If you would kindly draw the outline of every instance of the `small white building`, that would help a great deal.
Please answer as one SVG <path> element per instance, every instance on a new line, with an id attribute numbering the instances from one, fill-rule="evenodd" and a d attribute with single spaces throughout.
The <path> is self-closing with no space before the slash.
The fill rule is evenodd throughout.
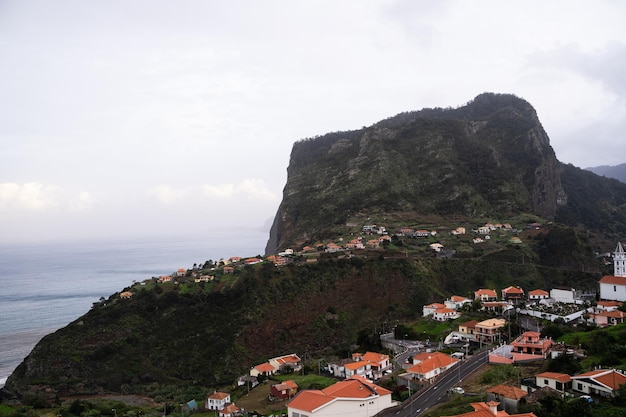
<path id="1" fill-rule="evenodd" d="M 550 290 L 550 296 L 555 302 L 559 302 L 571 304 L 575 303 L 576 297 L 576 290 L 572 288 L 566 287 L 557 287 Z"/>

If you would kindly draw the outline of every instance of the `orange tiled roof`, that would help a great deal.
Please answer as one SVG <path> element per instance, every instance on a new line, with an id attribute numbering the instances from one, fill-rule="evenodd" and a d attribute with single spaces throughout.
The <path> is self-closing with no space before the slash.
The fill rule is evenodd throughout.
<path id="1" fill-rule="evenodd" d="M 484 295 L 496 297 L 497 295 L 497 294 L 494 290 L 488 289 L 480 289 L 476 291 L 475 290 L 475 295 L 479 295 L 477 296 Z"/>
<path id="2" fill-rule="evenodd" d="M 510 286 L 502 290 L 502 293 L 510 294 L 508 293 L 517 294 L 524 294 L 524 292 L 521 288 L 517 287 Z"/>
<path id="3" fill-rule="evenodd" d="M 469 299 L 465 298 L 467 297 L 453 295 L 452 297 L 451 295 L 451 301 L 457 302 L 461 302 Z"/>
<path id="4" fill-rule="evenodd" d="M 487 392 L 497 394 L 507 398 L 518 400 L 526 396 L 527 392 L 521 389 L 516 387 L 503 384 L 498 385 L 490 388 L 485 391 Z"/>
<path id="5" fill-rule="evenodd" d="M 276 358 L 276 360 L 279 364 L 290 363 L 298 363 L 300 362 L 300 358 L 295 355 L 288 355 L 278 358 Z"/>
<path id="6" fill-rule="evenodd" d="M 452 358 L 445 354 L 438 352 L 423 352 L 414 356 L 414 360 L 422 361 L 406 370 L 411 373 L 420 374 L 424 375 L 434 370 L 434 369 L 441 368 L 449 366 L 453 363 L 457 362 L 457 359 Z"/>
<path id="7" fill-rule="evenodd" d="M 266 362 L 267 363 L 260 364 L 253 367 L 258 370 L 260 372 L 271 372 L 275 371 L 275 368 L 273 366 Z"/>
<path id="8" fill-rule="evenodd" d="M 459 325 L 459 327 L 461 327 L 474 328 L 478 322 L 477 320 L 471 320 L 469 321 Z"/>
<path id="9" fill-rule="evenodd" d="M 376 393 L 379 395 L 391 395 L 391 391 L 371 383 L 364 378 L 355 376 L 348 379 L 336 383 L 322 390 L 305 390 L 300 392 L 288 405 L 288 407 L 310 412 L 312 412 L 326 404 L 331 402 L 338 398 L 368 398 Z"/>
<path id="10" fill-rule="evenodd" d="M 571 382 L 571 376 L 567 374 L 552 372 L 545 372 L 536 375 L 536 378 L 544 378 L 553 379 L 560 382 L 564 383 Z"/>
<path id="11" fill-rule="evenodd" d="M 217 391 L 213 393 L 214 394 L 208 396 L 208 399 L 222 400 L 228 397 L 230 394 L 222 392 L 217 392 Z"/>
<path id="12" fill-rule="evenodd" d="M 388 355 L 376 352 L 372 352 L 368 351 L 362 356 L 364 360 L 366 360 L 379 363 L 387 359 L 390 359 Z"/>
<path id="13" fill-rule="evenodd" d="M 608 307 L 618 307 L 622 305 L 622 302 L 616 301 L 606 301 L 600 300 L 602 301 L 597 301 L 597 305 L 599 306 Z"/>
<path id="14" fill-rule="evenodd" d="M 366 366 L 368 363 L 369 365 L 369 361 L 357 361 L 359 362 L 355 362 L 347 363 L 345 366 L 346 369 L 353 370 L 353 371 Z"/>
<path id="15" fill-rule="evenodd" d="M 622 385 L 626 383 L 626 376 L 612 369 L 600 369 L 573 376 L 572 379 L 581 379 L 590 378 L 608 387 L 613 390 L 617 389 Z"/>
<path id="16" fill-rule="evenodd" d="M 529 296 L 547 296 L 550 294 L 546 291 L 541 289 L 537 289 L 529 291 Z"/>
<path id="17" fill-rule="evenodd" d="M 618 285 L 622 285 L 626 286 L 626 277 L 622 277 L 612 276 L 606 275 L 608 276 L 603 276 L 599 281 L 599 283 L 605 284 Z"/>
<path id="18" fill-rule="evenodd" d="M 440 303 L 432 303 L 423 307 L 429 308 L 433 308 L 437 309 L 441 308 L 445 308 L 445 305 Z"/>

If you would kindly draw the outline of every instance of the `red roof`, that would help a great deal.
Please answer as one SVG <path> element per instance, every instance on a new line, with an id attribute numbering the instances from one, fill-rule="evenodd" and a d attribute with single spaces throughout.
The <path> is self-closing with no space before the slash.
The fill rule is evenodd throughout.
<path id="1" fill-rule="evenodd" d="M 529 291 L 529 296 L 547 296 L 550 294 L 546 291 L 541 289 L 537 289 Z"/>
<path id="2" fill-rule="evenodd" d="M 622 277 L 612 276 L 606 275 L 608 276 L 603 276 L 599 281 L 599 283 L 603 284 L 620 285 L 626 286 L 626 277 Z"/>
<path id="3" fill-rule="evenodd" d="M 359 376 L 355 376 L 348 379 L 336 383 L 322 390 L 305 390 L 300 392 L 288 405 L 289 408 L 293 408 L 305 411 L 312 412 L 326 404 L 338 398 L 354 398 L 361 399 L 370 397 L 374 395 L 391 395 L 391 391 L 376 385 Z"/>
<path id="4" fill-rule="evenodd" d="M 626 383 L 626 376 L 612 369 L 609 370 L 605 369 L 599 369 L 601 370 L 596 370 L 577 375 L 571 378 L 574 379 L 582 379 L 589 378 L 594 380 L 608 387 L 613 390 L 617 390 L 620 386 Z"/>
<path id="5" fill-rule="evenodd" d="M 497 394 L 507 398 L 518 400 L 526 396 L 527 392 L 519 388 L 512 386 L 501 384 L 488 389 L 485 392 Z"/>
<path id="6" fill-rule="evenodd" d="M 520 287 L 516 287 L 510 286 L 502 290 L 502 293 L 505 294 L 524 294 L 524 292 Z"/>
<path id="7" fill-rule="evenodd" d="M 552 379 L 563 383 L 567 383 L 571 381 L 571 379 L 570 375 L 561 373 L 551 372 L 545 372 L 536 375 L 536 378 L 543 378 Z"/>
<path id="8" fill-rule="evenodd" d="M 261 364 L 254 367 L 256 369 L 260 372 L 262 373 L 265 372 L 274 372 L 275 370 L 275 368 L 270 364 L 266 362 L 266 363 Z"/>

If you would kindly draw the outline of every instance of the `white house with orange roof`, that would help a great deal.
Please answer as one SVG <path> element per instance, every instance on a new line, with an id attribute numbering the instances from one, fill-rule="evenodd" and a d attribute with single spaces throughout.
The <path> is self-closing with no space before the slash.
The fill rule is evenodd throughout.
<path id="1" fill-rule="evenodd" d="M 539 301 L 544 299 L 548 299 L 550 296 L 549 292 L 546 291 L 541 289 L 536 289 L 528 292 L 528 297 L 530 301 Z"/>
<path id="2" fill-rule="evenodd" d="M 221 417 L 235 417 L 243 415 L 243 411 L 233 403 L 230 404 L 226 405 L 225 407 L 218 411 L 218 416 Z"/>
<path id="3" fill-rule="evenodd" d="M 475 299 L 482 301 L 480 302 L 496 301 L 498 297 L 497 298 L 497 293 L 495 290 L 489 289 L 480 289 L 474 292 Z"/>
<path id="4" fill-rule="evenodd" d="M 524 298 L 524 291 L 518 286 L 510 286 L 506 288 L 501 290 L 502 296 L 502 300 L 508 301 L 514 303 L 521 302 Z"/>
<path id="5" fill-rule="evenodd" d="M 572 387 L 572 380 L 570 375 L 562 373 L 552 372 L 544 372 L 539 374 L 535 375 L 535 384 L 540 388 L 544 387 L 548 387 L 559 392 L 563 396 L 566 390 L 570 390 Z"/>
<path id="6" fill-rule="evenodd" d="M 301 368 L 301 360 L 297 354 L 293 353 L 291 354 L 285 355 L 269 359 L 268 363 L 275 368 L 277 372 L 286 372 L 299 371 Z"/>
<path id="7" fill-rule="evenodd" d="M 456 319 L 460 317 L 461 317 L 461 315 L 457 310 L 446 308 L 444 308 L 446 307 L 435 310 L 432 316 L 434 320 L 439 321 L 455 320 Z"/>
<path id="8" fill-rule="evenodd" d="M 288 417 L 335 417 L 340 416 L 363 417 L 372 417 L 385 409 L 395 406 L 396 404 L 391 397 L 392 392 L 384 388 L 374 384 L 361 377 L 354 377 L 338 382 L 322 390 L 304 390 L 297 394 L 287 405 Z"/>
<path id="9" fill-rule="evenodd" d="M 413 356 L 412 360 L 413 366 L 407 369 L 407 372 L 412 375 L 412 378 L 422 381 L 432 382 L 433 379 L 446 370 L 454 366 L 459 360 L 440 352 L 422 352 Z"/>
<path id="10" fill-rule="evenodd" d="M 614 397 L 620 386 L 626 383 L 626 375 L 613 369 L 599 369 L 572 376 L 572 389 L 579 393 L 595 396 L 606 397 Z"/>
<path id="11" fill-rule="evenodd" d="M 546 338 L 541 338 L 540 332 L 526 331 L 515 339 L 511 344 L 514 353 L 521 353 L 535 355 L 539 355 L 545 358 L 553 343 L 552 339 Z"/>
<path id="12" fill-rule="evenodd" d="M 608 311 L 589 312 L 589 321 L 590 321 L 599 327 L 605 327 L 607 326 L 621 324 L 626 322 L 626 313 L 620 310 L 612 310 Z"/>
<path id="13" fill-rule="evenodd" d="M 440 309 L 445 308 L 445 305 L 441 303 L 432 303 L 423 307 L 423 317 L 425 317 L 433 314 L 436 310 Z"/>
<path id="14" fill-rule="evenodd" d="M 452 295 L 449 299 L 445 300 L 444 303 L 445 307 L 451 309 L 456 310 L 461 308 L 466 305 L 471 305 L 472 301 L 472 300 L 466 297 L 456 295 Z"/>
<path id="15" fill-rule="evenodd" d="M 231 402 L 231 398 L 229 393 L 215 391 L 207 397 L 205 404 L 205 408 L 208 410 L 222 410 L 227 404 Z"/>

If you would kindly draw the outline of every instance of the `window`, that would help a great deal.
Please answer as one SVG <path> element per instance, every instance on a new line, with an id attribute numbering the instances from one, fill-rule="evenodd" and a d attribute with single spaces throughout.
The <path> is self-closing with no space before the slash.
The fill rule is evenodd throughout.
<path id="1" fill-rule="evenodd" d="M 582 391 L 583 389 L 583 385 L 580 383 L 577 384 L 577 389 L 578 391 Z"/>
<path id="2" fill-rule="evenodd" d="M 300 414 L 296 412 L 293 412 L 292 415 L 292 417 L 300 417 Z"/>
<path id="3" fill-rule="evenodd" d="M 614 286 L 614 292 L 616 292 L 616 286 Z"/>
<path id="4" fill-rule="evenodd" d="M 544 385 L 549 385 L 549 383 L 547 379 L 544 379 Z"/>

